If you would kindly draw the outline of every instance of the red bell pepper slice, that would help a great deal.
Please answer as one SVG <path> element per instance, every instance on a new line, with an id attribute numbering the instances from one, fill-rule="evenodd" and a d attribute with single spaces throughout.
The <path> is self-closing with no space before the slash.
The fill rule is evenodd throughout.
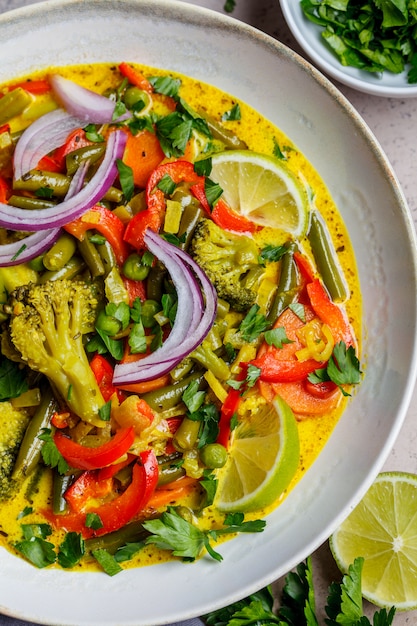
<path id="1" fill-rule="evenodd" d="M 123 527 L 137 515 L 140 511 L 146 507 L 157 486 L 159 472 L 156 456 L 151 449 L 140 454 L 140 461 L 133 465 L 131 482 L 122 494 L 114 499 L 91 509 L 60 515 L 53 515 L 49 512 L 44 512 L 46 518 L 56 527 L 80 533 L 86 538 L 104 535 Z M 103 527 L 96 529 L 85 527 L 86 513 L 95 513 L 100 519 Z"/>
<path id="2" fill-rule="evenodd" d="M 118 263 L 122 265 L 129 254 L 129 249 L 123 238 L 125 227 L 119 217 L 110 210 L 100 205 L 96 205 L 85 212 L 82 216 L 71 222 L 65 225 L 64 229 L 78 239 L 83 241 L 86 231 L 94 229 L 101 233 L 110 243 L 114 251 Z"/>
<path id="3" fill-rule="evenodd" d="M 11 186 L 4 177 L 0 176 L 0 201 L 1 203 L 6 204 L 8 201 L 9 196 L 10 196 L 12 191 Z"/>
<path id="4" fill-rule="evenodd" d="M 90 363 L 90 368 L 92 369 L 98 385 L 105 401 L 108 402 L 115 393 L 118 397 L 120 401 L 125 397 L 113 384 L 113 380 L 114 370 L 112 366 L 106 358 L 100 354 L 96 353 Z"/>
<path id="5" fill-rule="evenodd" d="M 10 87 L 10 91 L 14 90 L 18 88 L 22 88 L 29 93 L 33 95 L 42 95 L 48 93 L 51 89 L 51 87 L 48 79 L 39 79 L 35 80 L 29 80 L 21 82 L 14 84 Z"/>
<path id="6" fill-rule="evenodd" d="M 87 139 L 85 131 L 81 128 L 79 128 L 71 132 L 68 136 L 66 141 L 63 146 L 56 149 L 53 154 L 54 159 L 62 170 L 64 169 L 66 155 L 78 149 L 88 146 L 93 145 L 94 142 Z"/>
<path id="7" fill-rule="evenodd" d="M 307 292 L 310 299 L 311 305 L 314 311 L 321 321 L 329 326 L 336 344 L 343 340 L 347 347 L 355 343 L 351 327 L 342 310 L 339 306 L 332 302 L 325 289 L 319 279 L 316 279 L 306 286 Z"/>
<path id="8" fill-rule="evenodd" d="M 54 435 L 54 441 L 60 453 L 72 468 L 91 470 L 104 467 L 115 462 L 128 452 L 134 441 L 135 435 L 133 427 L 120 428 L 110 441 L 96 448 L 84 446 L 72 440 L 60 431 L 56 431 Z"/>
<path id="9" fill-rule="evenodd" d="M 219 432 L 216 441 L 226 448 L 228 448 L 231 430 L 231 419 L 236 412 L 241 398 L 241 392 L 237 389 L 231 388 L 221 408 L 219 423 Z"/>
<path id="10" fill-rule="evenodd" d="M 149 93 L 153 93 L 153 86 L 143 74 L 136 68 L 134 68 L 126 62 L 119 63 L 119 70 L 122 75 L 133 85 Z"/>
<path id="11" fill-rule="evenodd" d="M 137 297 L 143 302 L 146 300 L 146 288 L 144 283 L 145 282 L 126 278 L 125 276 L 122 276 L 123 283 L 127 292 L 129 299 L 129 305 L 132 306 Z"/>
<path id="12" fill-rule="evenodd" d="M 288 383 L 267 383 L 259 380 L 259 388 L 262 395 L 268 401 L 272 401 L 277 394 L 287 403 L 296 415 L 299 421 L 308 417 L 319 417 L 337 408 L 343 396 L 339 388 L 337 388 L 327 397 L 323 398 L 317 397 L 310 393 L 306 386 L 305 381 L 292 382 Z"/>
<path id="13" fill-rule="evenodd" d="M 113 487 L 112 475 L 104 479 L 98 479 L 97 471 L 86 470 L 74 481 L 66 491 L 64 496 L 72 511 L 79 513 L 86 510 L 91 499 L 101 499 L 112 493 Z"/>
<path id="14" fill-rule="evenodd" d="M 300 381 L 306 378 L 308 374 L 324 365 L 313 359 L 309 359 L 305 361 L 299 361 L 296 356 L 295 353 L 303 347 L 297 336 L 297 331 L 316 316 L 310 307 L 306 305 L 304 306 L 305 322 L 300 319 L 291 309 L 286 309 L 279 317 L 274 324 L 274 328 L 283 327 L 290 343 L 284 343 L 281 348 L 270 346 L 265 343 L 261 346 L 256 359 L 251 362 L 251 364 L 261 369 L 261 380 L 269 382 L 291 382 Z"/>
<path id="15" fill-rule="evenodd" d="M 149 228 L 155 232 L 159 232 L 164 220 L 166 204 L 165 196 L 162 190 L 157 187 L 158 184 L 166 174 L 176 183 L 185 182 L 195 183 L 204 181 L 204 178 L 200 176 L 195 172 L 193 164 L 184 160 L 179 160 L 159 165 L 152 173 L 148 180 L 146 188 L 146 195 L 147 209 L 136 214 L 127 225 L 124 236 L 126 242 L 139 249 L 144 248 L 144 235 L 147 228 Z"/>
<path id="16" fill-rule="evenodd" d="M 213 208 L 211 208 L 207 200 L 204 181 L 193 185 L 192 184 L 191 191 L 206 212 L 219 227 L 225 230 L 244 233 L 244 232 L 251 233 L 255 232 L 258 228 L 256 224 L 245 217 L 232 210 L 223 198 L 218 199 Z"/>

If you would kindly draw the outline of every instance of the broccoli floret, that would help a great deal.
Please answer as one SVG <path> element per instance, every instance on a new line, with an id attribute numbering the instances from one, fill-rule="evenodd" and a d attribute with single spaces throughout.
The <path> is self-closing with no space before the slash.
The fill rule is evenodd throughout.
<path id="1" fill-rule="evenodd" d="M 83 420 L 97 426 L 104 426 L 98 415 L 98 411 L 105 403 L 90 366 L 83 344 L 83 335 L 94 330 L 98 301 L 93 287 L 81 281 L 59 280 L 42 284 L 30 284 L 20 287 L 11 294 L 10 301 L 11 316 L 9 323 L 9 331 L 11 341 L 23 360 L 33 370 L 43 373 L 49 380 L 52 386 L 71 410 Z"/>
<path id="2" fill-rule="evenodd" d="M 218 296 L 228 302 L 234 311 L 245 312 L 254 304 L 256 297 L 256 291 L 254 287 L 259 283 L 252 280 L 252 274 L 261 269 L 259 262 L 259 250 L 254 240 L 244 235 L 238 235 L 224 230 L 209 219 L 202 218 L 197 225 L 190 246 L 190 254 L 204 271 L 212 282 L 217 292 Z"/>
<path id="3" fill-rule="evenodd" d="M 4 401 L 0 403 L 0 501 L 5 499 L 13 495 L 15 482 L 12 477 L 15 462 L 19 449 L 22 440 L 29 421 L 29 413 L 24 409 L 15 409 L 9 401 Z"/>

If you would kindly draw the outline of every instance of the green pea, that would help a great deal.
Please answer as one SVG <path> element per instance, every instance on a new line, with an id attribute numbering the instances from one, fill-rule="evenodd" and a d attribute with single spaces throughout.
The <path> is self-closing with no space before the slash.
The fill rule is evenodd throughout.
<path id="1" fill-rule="evenodd" d="M 200 449 L 199 454 L 200 458 L 202 462 L 206 467 L 211 469 L 220 468 L 224 466 L 227 460 L 227 452 L 226 448 L 222 445 L 218 443 L 212 443 L 204 446 Z"/>
<path id="2" fill-rule="evenodd" d="M 126 278 L 134 280 L 142 280 L 146 279 L 150 271 L 150 267 L 142 263 L 142 259 L 140 255 L 136 253 L 132 253 L 126 260 L 123 266 L 122 271 Z"/>
<path id="3" fill-rule="evenodd" d="M 149 299 L 150 300 L 146 300 L 142 303 L 141 312 L 141 317 L 142 323 L 145 328 L 151 328 L 155 325 L 155 320 L 154 316 L 161 310 L 161 306 L 157 301 Z"/>
<path id="4" fill-rule="evenodd" d="M 111 336 L 115 336 L 121 330 L 122 326 L 121 322 L 116 318 L 112 316 L 106 314 L 104 310 L 101 310 L 97 317 L 96 324 L 96 328 L 101 331 L 107 335 Z"/>

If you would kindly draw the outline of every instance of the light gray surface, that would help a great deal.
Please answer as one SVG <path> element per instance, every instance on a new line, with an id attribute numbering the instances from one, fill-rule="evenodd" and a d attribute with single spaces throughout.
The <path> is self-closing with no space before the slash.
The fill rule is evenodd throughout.
<path id="1" fill-rule="evenodd" d="M 415 222 L 417 224 L 417 178 L 415 174 L 416 153 L 415 130 L 417 115 L 417 98 L 408 100 L 381 98 L 360 93 L 341 85 L 337 85 L 359 112 L 374 133 L 388 157 L 402 186 Z M 300 49 L 292 37 L 284 21 L 278 5 L 278 0 L 237 0 L 237 5 L 232 17 L 246 22 L 270 34 L 300 53 Z M 417 396 L 415 391 L 405 423 L 394 447 L 383 469 L 417 472 Z M 339 580 L 340 576 L 326 544 L 314 553 L 313 560 L 318 608 L 323 606 L 328 586 L 334 580 Z M 417 623 L 417 611 L 397 615 L 394 622 L 395 626 L 410 626 Z M 34 3 L 29 0 L 0 0 L 0 12 Z M 219 11 L 223 10 L 224 0 L 195 0 L 190 4 L 195 4 Z M 26 622 L 0 615 L 0 626 L 28 626 Z M 366 606 L 366 614 L 371 617 L 375 607 Z M 199 620 L 191 620 L 186 626 L 197 626 Z M 277 590 L 283 582 L 277 581 Z"/>

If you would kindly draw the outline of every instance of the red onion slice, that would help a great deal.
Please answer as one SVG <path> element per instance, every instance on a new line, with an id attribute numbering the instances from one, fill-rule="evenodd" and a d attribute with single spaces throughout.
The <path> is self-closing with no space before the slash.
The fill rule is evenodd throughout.
<path id="1" fill-rule="evenodd" d="M 19 241 L 8 244 L 0 245 L 0 267 L 12 266 L 29 261 L 42 253 L 55 243 L 61 232 L 60 227 L 48 230 L 34 233 Z"/>
<path id="2" fill-rule="evenodd" d="M 50 83 L 56 98 L 63 108 L 72 115 L 82 120 L 86 123 L 105 124 L 116 122 L 120 122 L 130 118 L 133 115 L 128 111 L 115 119 L 114 118 L 116 103 L 108 98 L 81 86 L 57 74 L 50 75 Z"/>
<path id="3" fill-rule="evenodd" d="M 14 175 L 15 179 L 20 179 L 32 169 L 36 168 L 41 158 L 50 153 L 65 142 L 70 132 L 83 126 L 84 122 L 78 118 L 73 116 L 61 109 L 56 109 L 44 115 L 36 120 L 23 132 L 16 145 L 14 156 Z"/>
<path id="4" fill-rule="evenodd" d="M 170 274 L 178 295 L 178 306 L 174 326 L 168 338 L 160 348 L 140 361 L 128 363 L 117 364 L 114 371 L 113 384 L 122 385 L 154 379 L 168 372 L 198 346 L 207 335 L 215 320 L 217 308 L 217 294 L 211 282 L 198 265 L 183 251 L 162 239 L 159 235 L 148 229 L 145 234 L 144 240 L 149 250 L 164 263 Z M 202 308 L 202 300 L 204 296 L 204 305 Z"/>
<path id="5" fill-rule="evenodd" d="M 76 194 L 53 207 L 37 210 L 20 209 L 0 202 L 0 226 L 13 230 L 18 230 L 34 232 L 62 226 L 78 217 L 100 200 L 113 183 L 118 173 L 116 164 L 116 160 L 123 157 L 127 136 L 123 131 L 116 130 L 109 135 L 105 155 L 97 171 L 87 184 Z"/>

